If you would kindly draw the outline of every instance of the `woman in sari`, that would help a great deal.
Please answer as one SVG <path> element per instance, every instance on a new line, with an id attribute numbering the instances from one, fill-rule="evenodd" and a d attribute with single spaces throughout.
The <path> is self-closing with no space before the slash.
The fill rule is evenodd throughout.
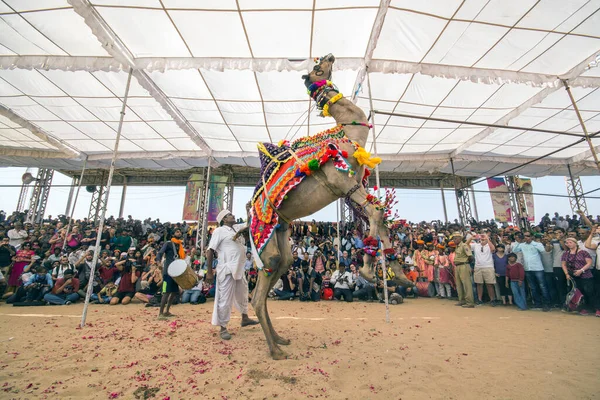
<path id="1" fill-rule="evenodd" d="M 29 242 L 25 242 L 17 252 L 13 258 L 14 263 L 9 275 L 8 284 L 8 288 L 7 292 L 14 292 L 20 284 L 20 277 L 23 272 L 25 267 L 30 264 L 35 253 L 31 248 L 31 244 Z"/>

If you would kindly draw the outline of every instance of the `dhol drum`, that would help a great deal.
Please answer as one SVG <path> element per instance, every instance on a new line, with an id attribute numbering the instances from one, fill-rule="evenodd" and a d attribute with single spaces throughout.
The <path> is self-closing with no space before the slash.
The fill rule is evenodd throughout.
<path id="1" fill-rule="evenodd" d="M 178 259 L 172 262 L 168 267 L 168 275 L 172 277 L 175 281 L 182 289 L 187 290 L 191 289 L 198 284 L 198 277 L 196 273 L 190 268 L 184 260 Z"/>

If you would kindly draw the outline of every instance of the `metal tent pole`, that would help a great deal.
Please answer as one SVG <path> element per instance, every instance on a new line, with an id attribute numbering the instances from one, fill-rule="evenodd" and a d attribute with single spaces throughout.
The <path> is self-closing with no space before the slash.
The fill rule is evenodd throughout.
<path id="1" fill-rule="evenodd" d="M 127 176 L 123 176 L 123 182 L 121 198 L 119 212 L 119 218 L 122 218 L 124 213 L 124 208 L 126 196 L 127 188 Z"/>
<path id="2" fill-rule="evenodd" d="M 448 223 L 448 218 L 446 202 L 444 190 L 443 180 L 440 180 L 440 188 L 442 201 L 444 214 L 445 219 L 445 223 Z"/>
<path id="3" fill-rule="evenodd" d="M 202 255 L 204 256 L 204 254 L 206 243 L 207 224 L 208 224 L 207 218 L 209 203 L 210 182 L 211 168 L 211 159 L 209 156 L 208 162 L 208 166 L 205 183 L 205 191 L 204 195 L 205 197 L 204 204 L 202 212 L 201 241 L 201 247 L 200 245 Z"/>
<path id="4" fill-rule="evenodd" d="M 471 197 L 473 206 L 473 210 L 475 215 L 475 219 L 479 222 L 479 219 L 477 205 L 475 196 L 475 192 L 471 189 L 474 189 L 472 188 L 468 191 L 471 193 Z"/>
<path id="5" fill-rule="evenodd" d="M 68 200 L 66 206 L 64 215 L 68 217 L 70 214 L 71 207 L 72 205 L 73 197 L 77 180 L 74 176 L 72 179 L 71 186 L 69 190 Z"/>
<path id="6" fill-rule="evenodd" d="M 105 198 L 104 204 L 100 214 L 100 218 L 94 253 L 92 263 L 90 274 L 90 281 L 88 282 L 86 295 L 81 322 L 82 329 L 85 325 L 90 298 L 93 290 L 93 281 L 95 276 L 96 266 L 100 251 L 100 245 L 107 207 L 112 180 L 114 173 L 123 123 L 127 104 L 133 69 L 130 67 L 128 75 L 119 122 L 116 139 L 110 166 L 108 180 L 107 179 Z"/>
<path id="7" fill-rule="evenodd" d="M 390 315 L 387 282 L 387 269 L 385 255 L 383 251 L 383 241 L 379 238 L 381 254 L 382 274 L 385 308 L 386 323 L 390 323 Z M 367 79 L 369 96 L 369 100 L 371 112 L 371 117 L 373 141 L 373 148 L 376 158 L 377 156 L 376 133 L 375 116 L 372 97 L 372 90 L 370 80 L 370 74 L 367 67 Z M 377 197 L 381 198 L 380 178 L 379 169 L 379 165 L 375 165 L 375 171 L 377 190 Z"/>
<path id="8" fill-rule="evenodd" d="M 82 184 L 87 164 L 87 157 L 86 155 L 78 182 L 78 184 L 73 203 L 69 202 L 69 209 L 67 209 L 68 223 L 64 242 L 62 248 L 63 253 L 67 243 L 66 239 L 70 233 L 74 212 L 76 207 L 79 194 Z"/>
<path id="9" fill-rule="evenodd" d="M 585 139 L 589 145 L 590 151 L 594 159 L 596 166 L 600 172 L 600 162 L 599 160 L 590 136 L 588 132 L 584 122 L 571 91 L 567 80 L 562 80 L 563 84 L 564 85 L 570 99 L 579 121 L 585 136 Z"/>

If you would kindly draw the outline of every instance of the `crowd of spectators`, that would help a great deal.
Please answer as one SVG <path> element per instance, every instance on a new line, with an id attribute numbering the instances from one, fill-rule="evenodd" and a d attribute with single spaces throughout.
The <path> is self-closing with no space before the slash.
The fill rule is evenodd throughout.
<path id="1" fill-rule="evenodd" d="M 365 235 L 359 225 L 344 223 L 338 233 L 337 224 L 324 222 L 295 222 L 291 226 L 292 263 L 269 295 L 279 300 L 318 301 L 336 299 L 346 301 L 383 301 L 384 278 L 393 304 L 400 303 L 406 298 L 425 296 L 454 300 L 458 299 L 457 305 L 468 308 L 486 304 L 493 306 L 516 306 L 519 310 L 536 309 L 548 311 L 554 308 L 600 317 L 600 263 L 595 262 L 600 254 L 600 216 L 561 216 L 557 213 L 553 216 L 546 214 L 539 223 L 523 230 L 493 221 L 471 221 L 467 226 L 439 221 L 395 224 L 392 230 L 393 245 L 406 277 L 416 285 L 408 288 L 395 285 L 395 273 L 390 267 L 384 272 L 379 261 L 371 280 L 358 274 L 364 259 Z M 154 306 L 160 304 L 162 281 L 161 250 L 179 230 L 185 251 L 185 261 L 200 277 L 196 287 L 180 292 L 179 303 L 203 303 L 214 294 L 214 288 L 204 283 L 205 259 L 196 243 L 196 229 L 184 222 L 174 224 L 148 219 L 143 221 L 109 217 L 102 232 L 98 232 L 93 222 L 86 219 L 73 221 L 67 233 L 68 222 L 64 216 L 49 217 L 39 224 L 24 224 L 25 214 L 16 212 L 9 216 L 0 211 L 0 291 L 8 304 L 18 305 L 70 304 L 84 299 L 88 286 L 92 285 L 92 302 L 102 304 L 127 304 L 132 301 Z M 249 251 L 245 267 L 251 297 L 254 291 L 259 273 Z M 96 235 L 100 235 L 100 250 L 94 277 L 91 273 Z"/>

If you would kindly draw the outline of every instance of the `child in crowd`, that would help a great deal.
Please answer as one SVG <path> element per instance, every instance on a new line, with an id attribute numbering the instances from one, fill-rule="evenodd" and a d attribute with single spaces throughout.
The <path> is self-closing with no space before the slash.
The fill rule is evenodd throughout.
<path id="1" fill-rule="evenodd" d="M 522 264 L 517 262 L 517 255 L 514 253 L 509 253 L 507 257 L 508 259 L 508 264 L 506 270 L 505 288 L 509 288 L 509 283 L 514 298 L 514 302 L 520 310 L 527 310 L 526 295 L 525 297 L 524 282 L 525 272 Z"/>

